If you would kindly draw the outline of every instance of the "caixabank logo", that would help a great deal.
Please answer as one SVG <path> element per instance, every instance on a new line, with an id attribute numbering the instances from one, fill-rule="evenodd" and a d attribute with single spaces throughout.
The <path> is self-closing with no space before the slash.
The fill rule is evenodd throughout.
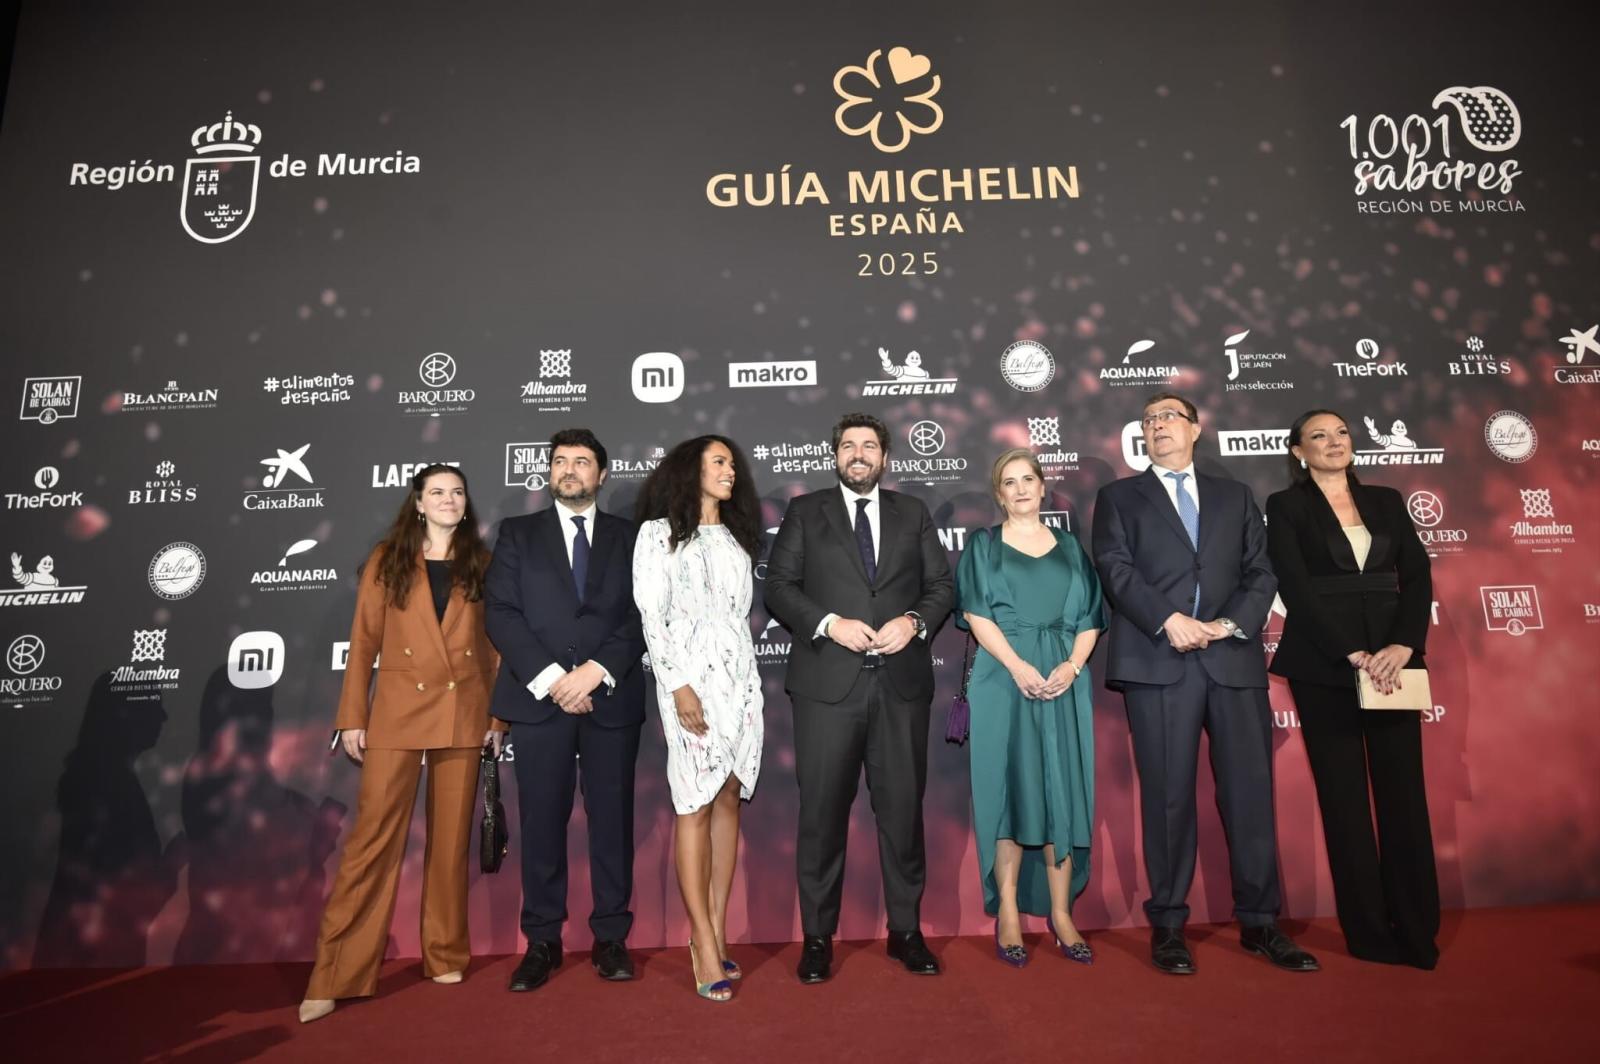
<path id="1" fill-rule="evenodd" d="M 186 160 L 180 189 L 179 218 L 183 230 L 196 241 L 212 245 L 226 243 L 241 235 L 255 218 L 264 159 L 258 152 L 264 139 L 261 126 L 238 118 L 229 109 L 221 121 L 195 127 L 189 139 L 193 157 Z M 111 191 L 137 186 L 172 183 L 178 180 L 174 164 L 134 160 L 102 167 L 81 161 L 70 164 L 69 186 L 89 186 Z M 421 158 L 399 150 L 383 156 L 360 157 L 344 152 L 317 154 L 314 172 L 319 177 L 413 174 L 420 172 Z M 313 172 L 311 160 L 284 154 L 264 164 L 270 178 L 301 178 Z"/>

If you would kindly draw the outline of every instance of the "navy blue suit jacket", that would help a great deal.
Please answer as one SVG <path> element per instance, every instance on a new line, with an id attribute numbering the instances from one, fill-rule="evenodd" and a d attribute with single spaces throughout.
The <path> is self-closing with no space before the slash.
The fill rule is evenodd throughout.
<path id="1" fill-rule="evenodd" d="M 1112 689 L 1130 683 L 1165 685 L 1180 681 L 1183 656 L 1171 646 L 1161 626 L 1174 611 L 1206 620 L 1230 617 L 1248 638 L 1216 640 L 1194 654 L 1215 683 L 1231 687 L 1266 688 L 1267 676 L 1260 636 L 1278 584 L 1268 559 L 1266 529 L 1248 485 L 1195 471 L 1200 524 L 1198 549 L 1191 544 L 1176 509 L 1156 475 L 1163 471 L 1154 465 L 1148 472 L 1111 482 L 1099 491 L 1093 519 L 1092 548 L 1105 593 L 1115 611 L 1109 634 L 1107 682 Z M 1199 609 L 1195 611 L 1192 597 L 1197 580 L 1200 588 Z"/>
<path id="2" fill-rule="evenodd" d="M 637 527 L 620 517 L 596 510 L 584 601 L 579 601 L 554 503 L 548 510 L 502 520 L 485 583 L 485 623 L 489 636 L 502 658 L 491 701 L 491 715 L 506 722 L 539 723 L 562 711 L 551 698 L 535 699 L 526 685 L 553 663 L 567 669 L 591 659 L 602 665 L 617 682 L 614 691 L 602 683 L 592 694 L 594 724 L 612 728 L 642 724 L 645 712 L 645 689 L 641 659 L 646 647 L 632 589 L 632 558 Z"/>

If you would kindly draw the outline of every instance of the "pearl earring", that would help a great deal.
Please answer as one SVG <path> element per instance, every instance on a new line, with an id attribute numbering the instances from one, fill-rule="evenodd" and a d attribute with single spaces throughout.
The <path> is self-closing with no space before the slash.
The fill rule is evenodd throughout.
<path id="1" fill-rule="evenodd" d="M 1303 470 L 1307 468 L 1307 463 L 1305 459 L 1301 457 L 1300 462 L 1300 466 Z"/>

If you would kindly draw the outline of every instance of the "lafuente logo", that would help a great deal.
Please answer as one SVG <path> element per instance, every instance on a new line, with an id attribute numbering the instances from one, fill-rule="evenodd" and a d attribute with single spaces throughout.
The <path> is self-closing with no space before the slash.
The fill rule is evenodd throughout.
<path id="1" fill-rule="evenodd" d="M 241 235 L 254 220 L 264 160 L 257 152 L 264 138 L 261 126 L 235 117 L 228 109 L 221 121 L 196 126 L 189 139 L 194 156 L 186 160 L 179 203 L 179 220 L 184 231 L 195 240 L 210 246 L 225 243 Z M 100 167 L 83 161 L 70 164 L 68 183 L 116 191 L 129 187 L 173 183 L 177 178 L 174 164 L 134 160 Z M 353 156 L 345 152 L 321 153 L 316 157 L 315 174 L 329 177 L 420 173 L 421 157 L 398 150 L 382 156 Z M 284 154 L 264 165 L 271 178 L 301 178 L 313 171 L 309 160 Z"/>

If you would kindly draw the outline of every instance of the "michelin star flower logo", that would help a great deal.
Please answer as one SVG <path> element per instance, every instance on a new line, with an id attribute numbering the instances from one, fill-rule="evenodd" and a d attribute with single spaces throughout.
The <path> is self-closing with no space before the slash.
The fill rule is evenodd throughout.
<path id="1" fill-rule="evenodd" d="M 940 78 L 931 72 L 931 62 L 926 56 L 913 54 L 907 47 L 893 47 L 885 55 L 882 49 L 873 51 L 862 66 L 845 65 L 835 75 L 833 86 L 843 101 L 834 114 L 840 131 L 852 136 L 869 136 L 877 149 L 886 153 L 900 152 L 909 144 L 913 133 L 922 134 L 932 133 L 942 125 L 944 115 L 941 107 L 933 101 L 941 86 Z M 886 120 L 890 128 L 887 139 L 884 132 Z"/>

